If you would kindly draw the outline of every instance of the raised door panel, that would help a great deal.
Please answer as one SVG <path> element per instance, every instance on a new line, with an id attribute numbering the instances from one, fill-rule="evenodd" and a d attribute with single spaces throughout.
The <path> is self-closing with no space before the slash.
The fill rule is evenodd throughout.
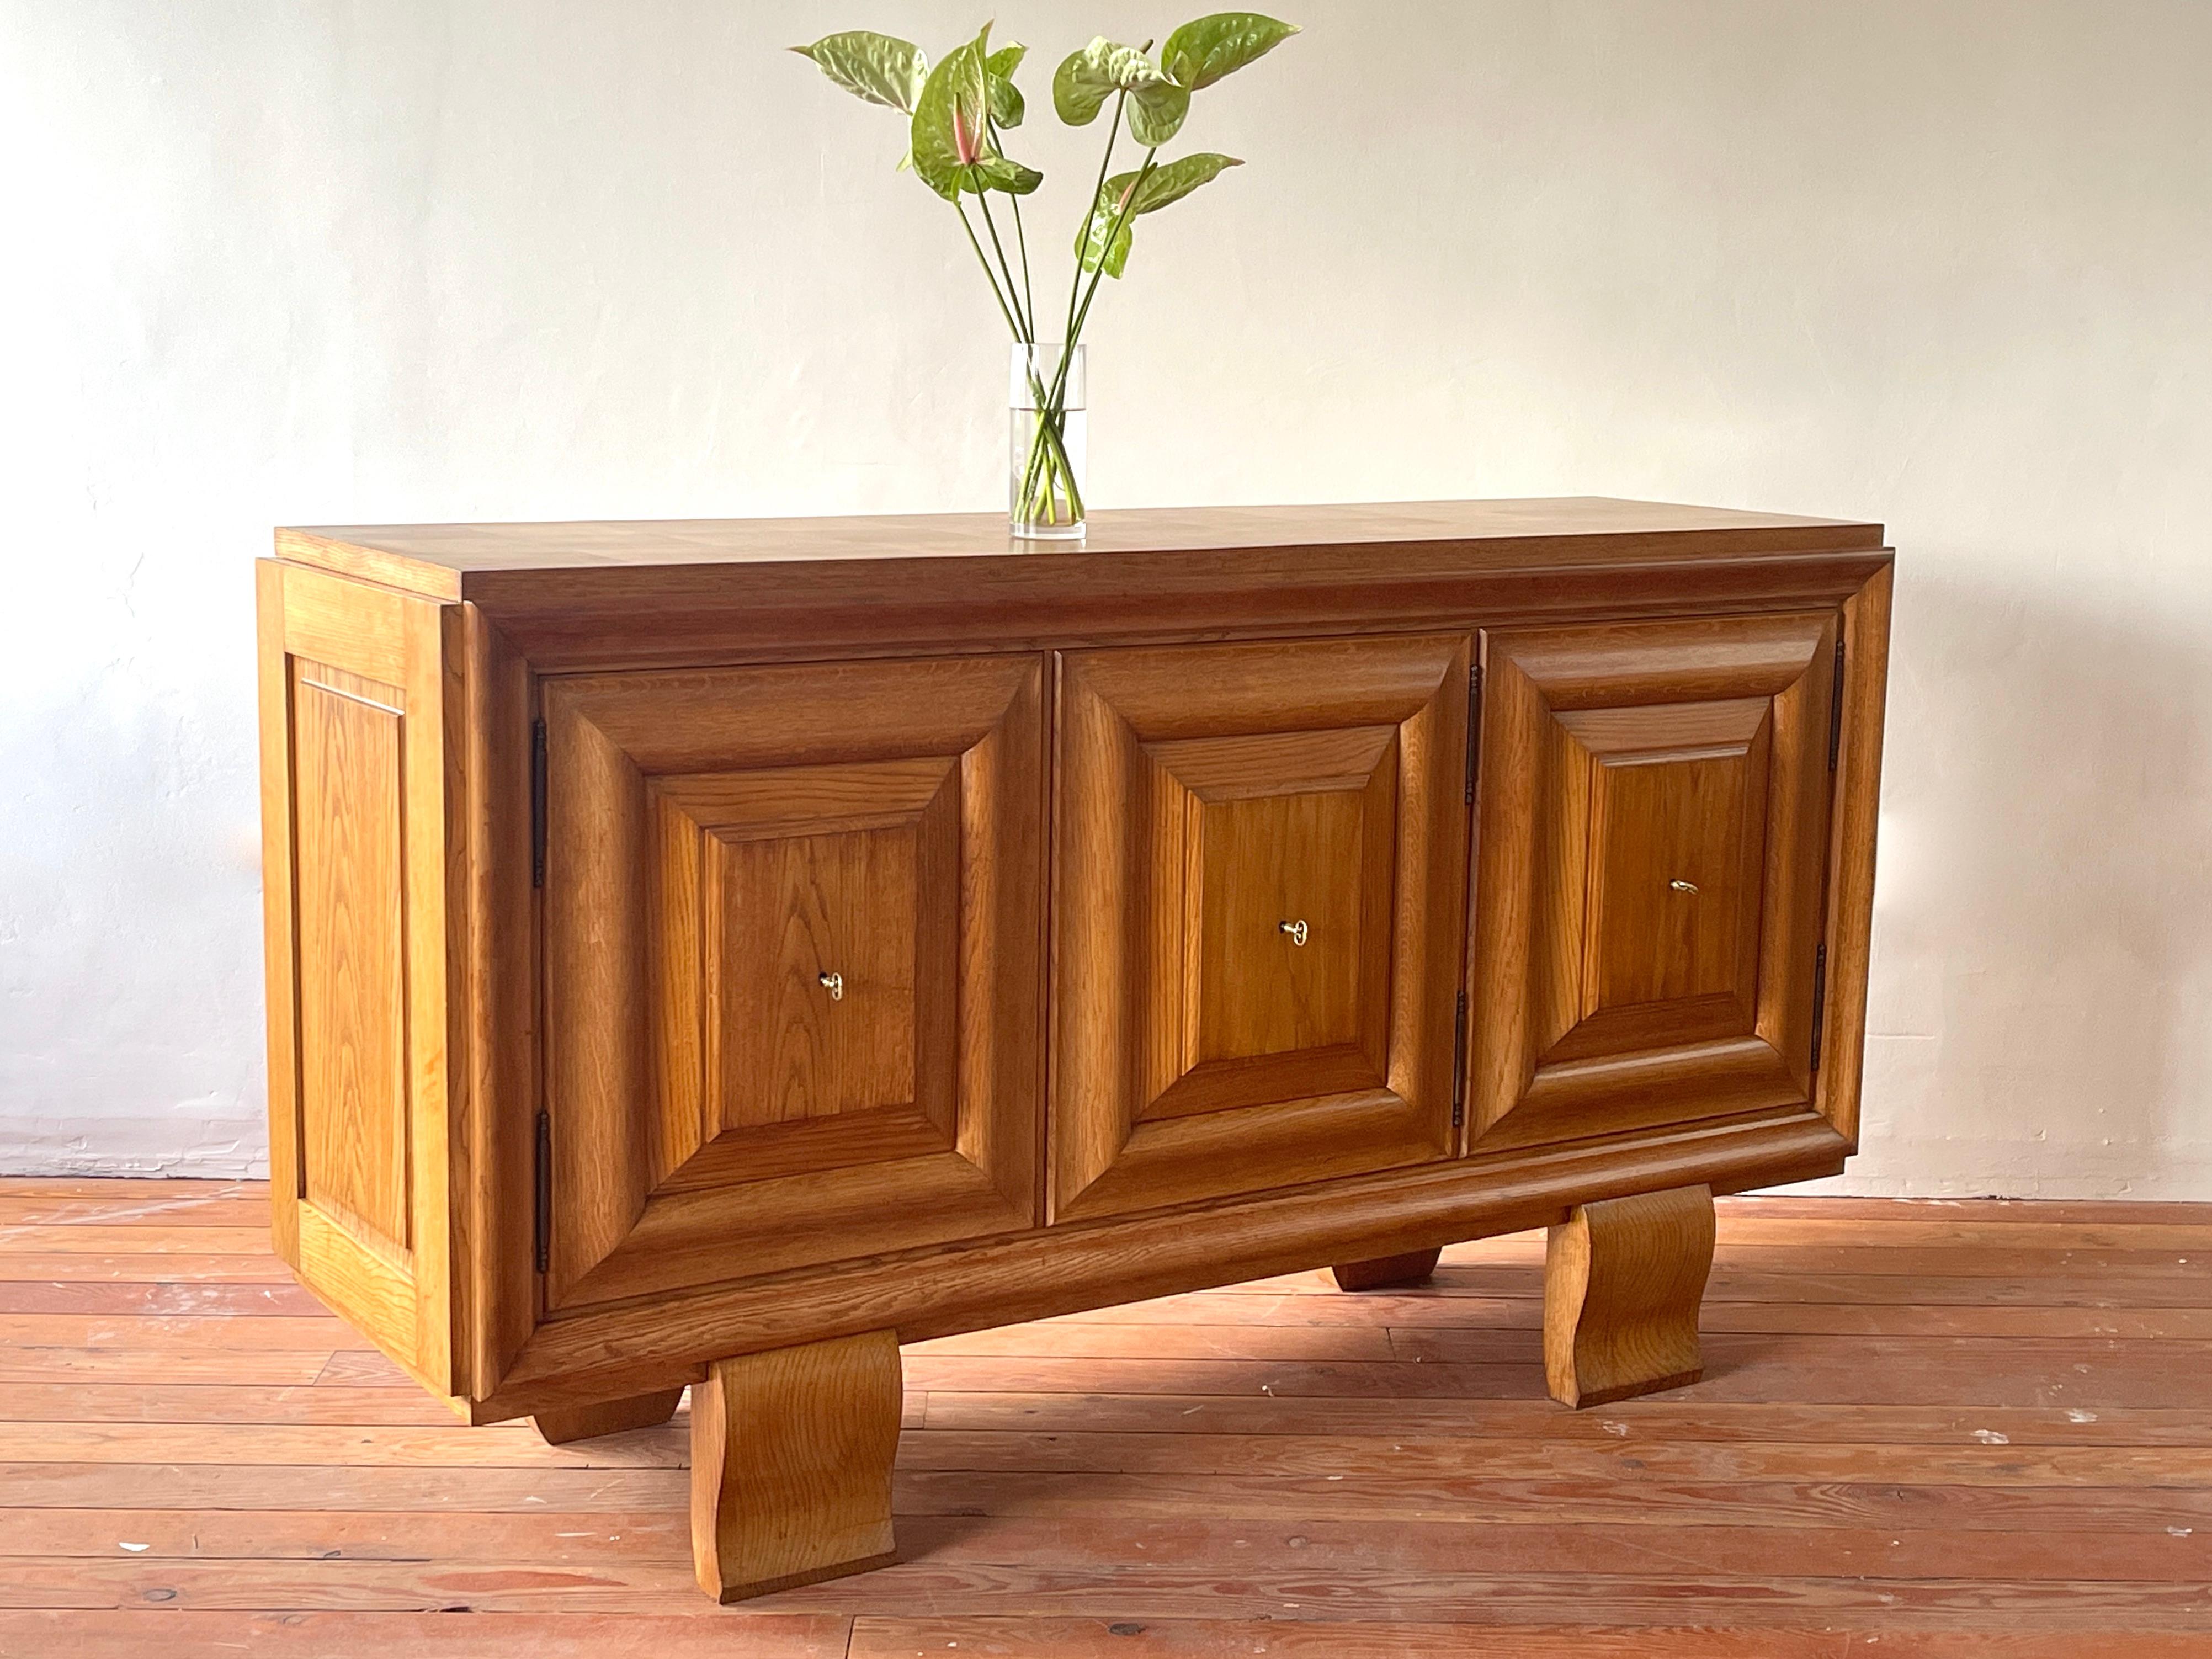
<path id="1" fill-rule="evenodd" d="M 1498 633 L 1486 637 L 1470 1089 L 1470 1146 L 1479 1153 L 1808 1103 L 1828 831 L 1830 731 L 1838 618 L 1824 613 Z"/>
<path id="2" fill-rule="evenodd" d="M 1449 1154 L 1455 1002 L 1463 939 L 1466 821 L 1463 787 L 1469 641 L 1455 636 L 1146 649 L 1066 654 L 1060 661 L 1053 1161 L 1055 1217 L 1109 1214 L 1408 1164 Z"/>
<path id="3" fill-rule="evenodd" d="M 1041 659 L 1028 657 L 580 678 L 548 683 L 548 1102 L 551 1184 L 546 1304 L 550 1310 L 1024 1227 L 1036 1220 L 1045 739 Z"/>

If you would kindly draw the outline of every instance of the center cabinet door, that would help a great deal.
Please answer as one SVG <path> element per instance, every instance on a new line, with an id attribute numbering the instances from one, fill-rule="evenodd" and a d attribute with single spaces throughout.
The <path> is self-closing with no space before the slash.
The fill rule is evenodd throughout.
<path id="1" fill-rule="evenodd" d="M 546 1074 L 551 1218 L 544 1288 L 550 1310 L 1034 1225 L 1038 1206 L 1045 782 L 1044 659 L 1028 656 L 578 677 L 547 681 Z"/>
<path id="2" fill-rule="evenodd" d="M 1464 937 L 1467 824 L 1465 769 L 1470 640 L 1445 636 L 1178 647 L 1065 653 L 1060 662 L 1060 754 L 1057 780 L 1053 1176 L 1054 1218 L 1084 1218 L 1409 1165 L 1452 1155 L 1455 1019 Z"/>

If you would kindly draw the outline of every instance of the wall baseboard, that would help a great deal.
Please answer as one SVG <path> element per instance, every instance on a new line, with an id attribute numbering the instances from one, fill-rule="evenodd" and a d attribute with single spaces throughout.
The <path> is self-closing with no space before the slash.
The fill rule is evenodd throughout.
<path id="1" fill-rule="evenodd" d="M 171 1177 L 225 1180 L 266 1179 L 269 1170 L 265 1124 L 148 1117 L 87 1121 L 35 1118 L 0 1123 L 0 1176 L 64 1177 Z"/>

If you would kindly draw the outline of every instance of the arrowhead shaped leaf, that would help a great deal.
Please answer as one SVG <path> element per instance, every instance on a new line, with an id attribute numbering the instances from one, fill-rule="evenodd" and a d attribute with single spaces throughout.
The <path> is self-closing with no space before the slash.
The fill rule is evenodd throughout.
<path id="1" fill-rule="evenodd" d="M 1079 240 L 1078 249 L 1083 269 L 1087 271 L 1103 269 L 1108 276 L 1119 279 L 1123 274 L 1133 237 L 1131 225 L 1123 222 L 1116 231 L 1112 228 L 1111 215 L 1102 218 L 1096 216 L 1086 228 L 1085 236 Z"/>
<path id="2" fill-rule="evenodd" d="M 1231 167 L 1243 165 L 1241 159 L 1214 153 L 1196 153 L 1153 167 L 1136 191 L 1132 208 L 1133 216 L 1153 212 L 1185 197 Z M 1115 181 L 1109 179 L 1107 187 L 1110 191 Z"/>
<path id="3" fill-rule="evenodd" d="M 993 155 L 977 165 L 971 176 L 980 184 L 969 185 L 979 194 L 985 189 L 994 189 L 1014 195 L 1026 195 L 1035 191 L 1042 181 L 1042 173 L 1014 161 L 1002 155 Z"/>
<path id="4" fill-rule="evenodd" d="M 1098 37 L 1063 61 L 1055 74 L 1053 86 L 1055 109 L 1064 124 L 1085 126 L 1094 119 L 1108 97 L 1115 93 L 1165 82 L 1166 76 L 1141 51 Z"/>
<path id="5" fill-rule="evenodd" d="M 1173 30 L 1162 48 L 1161 63 L 1170 80 L 1189 91 L 1206 87 L 1258 58 L 1300 30 L 1297 27 L 1260 14 L 1229 12 L 1204 16 Z"/>
<path id="6" fill-rule="evenodd" d="M 1158 148 L 1174 138 L 1188 112 L 1190 92 L 1168 82 L 1143 84 L 1132 91 L 1128 110 L 1128 129 L 1134 141 L 1148 148 Z"/>
<path id="7" fill-rule="evenodd" d="M 1015 42 L 991 53 L 986 62 L 991 120 L 1002 130 L 1020 126 L 1025 113 L 1025 101 L 1011 78 L 1026 54 L 1027 46 Z"/>
<path id="8" fill-rule="evenodd" d="M 852 31 L 827 35 L 811 46 L 790 48 L 814 62 L 831 81 L 865 100 L 912 113 L 928 74 L 926 56 L 911 42 L 869 31 Z"/>
<path id="9" fill-rule="evenodd" d="M 947 200 L 956 200 L 965 182 L 971 190 L 976 186 L 963 178 L 965 171 L 990 155 L 987 126 L 988 113 L 988 76 L 986 64 L 988 25 L 975 40 L 953 51 L 930 72 L 914 109 L 911 153 L 915 172 L 934 191 Z"/>
<path id="10" fill-rule="evenodd" d="M 1130 247 L 1133 219 L 1180 200 L 1228 168 L 1243 164 L 1239 159 L 1212 153 L 1199 153 L 1144 171 L 1119 173 L 1106 180 L 1076 243 L 1076 251 L 1085 270 L 1103 269 L 1110 276 L 1121 276 Z"/>

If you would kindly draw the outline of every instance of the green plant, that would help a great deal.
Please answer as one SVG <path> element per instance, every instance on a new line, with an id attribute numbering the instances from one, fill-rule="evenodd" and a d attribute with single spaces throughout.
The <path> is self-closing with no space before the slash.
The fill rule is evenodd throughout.
<path id="1" fill-rule="evenodd" d="M 1176 137 L 1188 113 L 1192 94 L 1260 58 L 1297 32 L 1296 27 L 1255 13 L 1230 12 L 1203 16 L 1171 32 L 1155 61 L 1149 40 L 1136 48 L 1097 38 L 1062 61 L 1052 81 L 1054 110 L 1070 126 L 1089 125 L 1112 102 L 1097 183 L 1074 240 L 1075 269 L 1068 293 L 1059 369 L 1049 386 L 1030 378 L 1036 418 L 1017 489 L 1016 517 L 1034 523 L 1080 522 L 1085 511 L 1065 441 L 1066 373 L 1103 276 L 1121 277 L 1129 255 L 1135 219 L 1179 200 L 1241 161 L 1224 155 L 1196 152 L 1163 164 L 1158 152 Z M 912 42 L 867 31 L 843 32 L 793 50 L 812 60 L 830 80 L 866 101 L 900 112 L 909 118 L 909 145 L 900 162 L 955 210 L 1015 342 L 1034 347 L 1041 343 L 1021 201 L 1042 184 L 1042 173 L 1006 155 L 1002 135 L 1022 124 L 1026 103 L 1013 79 L 1028 51 L 1018 43 L 991 51 L 988 25 L 933 67 Z M 1144 158 L 1133 171 L 1110 172 L 1117 137 L 1124 124 Z M 990 202 L 994 192 L 1008 198 L 1015 254 L 1011 258 Z M 963 197 L 975 197 L 984 231 L 980 238 Z"/>

